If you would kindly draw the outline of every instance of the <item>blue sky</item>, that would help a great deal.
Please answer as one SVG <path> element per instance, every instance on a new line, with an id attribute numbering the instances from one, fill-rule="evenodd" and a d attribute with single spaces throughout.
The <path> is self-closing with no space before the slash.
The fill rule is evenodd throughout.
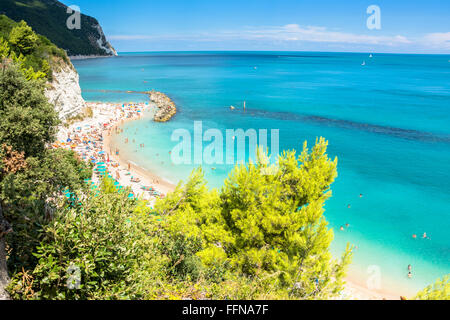
<path id="1" fill-rule="evenodd" d="M 229 0 L 225 1 L 209 0 L 81 0 L 62 0 L 67 5 L 78 5 L 82 13 L 93 16 L 99 20 L 108 39 L 117 50 L 122 52 L 129 51 L 256 50 L 332 51 L 357 52 L 432 53 L 450 53 L 450 1 L 446 0 L 276 0 Z M 366 11 L 370 5 L 377 5 L 381 12 L 381 29 L 370 30 L 367 26 L 366 22 L 370 15 Z"/>

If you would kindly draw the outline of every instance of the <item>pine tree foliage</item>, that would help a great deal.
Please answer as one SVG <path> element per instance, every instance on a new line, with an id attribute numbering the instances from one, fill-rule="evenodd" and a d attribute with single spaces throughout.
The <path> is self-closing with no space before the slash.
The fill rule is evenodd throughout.
<path id="1" fill-rule="evenodd" d="M 438 279 L 435 283 L 430 285 L 418 293 L 414 299 L 417 300 L 450 300 L 450 274 L 440 279 Z"/>
<path id="2" fill-rule="evenodd" d="M 18 66 L 25 76 L 27 80 L 34 80 L 41 79 L 52 80 L 52 70 L 57 69 L 62 65 L 67 65 L 72 66 L 65 52 L 57 47 L 46 38 L 44 36 L 36 34 L 32 29 L 25 21 L 15 22 L 3 15 L 0 15 L 0 64 L 5 64 L 5 62 L 12 61 Z"/>
<path id="3" fill-rule="evenodd" d="M 201 240 L 201 249 L 197 254 L 203 263 L 210 268 L 220 269 L 226 265 L 246 276 L 265 281 L 278 288 L 288 289 L 292 296 L 304 298 L 326 298 L 337 294 L 342 288 L 345 269 L 350 260 L 351 249 L 347 248 L 339 262 L 332 259 L 329 249 L 333 236 L 323 215 L 325 201 L 331 196 L 330 185 L 336 177 L 337 160 L 330 161 L 326 154 L 327 142 L 321 137 L 310 152 L 305 142 L 302 153 L 298 157 L 294 151 L 285 152 L 279 159 L 277 170 L 271 169 L 267 159 L 267 155 L 260 151 L 255 162 L 247 165 L 238 165 L 229 175 L 220 191 L 207 189 L 201 169 L 194 172 L 185 186 L 179 185 L 174 193 L 157 205 L 156 209 L 170 220 L 170 232 L 177 234 L 185 233 L 190 236 Z"/>
<path id="4" fill-rule="evenodd" d="M 31 27 L 29 27 L 25 21 L 21 21 L 17 26 L 13 28 L 11 32 L 9 41 L 13 47 L 23 54 L 30 54 L 37 46 L 38 41 L 38 37 L 33 31 Z"/>

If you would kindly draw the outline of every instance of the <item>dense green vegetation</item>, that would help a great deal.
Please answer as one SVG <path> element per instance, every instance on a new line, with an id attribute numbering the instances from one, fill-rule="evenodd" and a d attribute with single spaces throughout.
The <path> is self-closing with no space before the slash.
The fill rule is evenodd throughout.
<path id="1" fill-rule="evenodd" d="M 1 0 L 0 14 L 4 14 L 15 21 L 25 20 L 37 33 L 44 35 L 60 48 L 66 50 L 69 55 L 106 55 L 105 50 L 97 46 L 96 41 L 99 37 L 97 29 L 93 26 L 98 25 L 97 20 L 91 17 L 85 15 L 81 15 L 81 29 L 69 30 L 66 26 L 66 21 L 70 15 L 67 12 L 67 7 L 58 1 L 50 0 Z"/>
<path id="2" fill-rule="evenodd" d="M 52 70 L 57 69 L 63 64 L 71 65 L 71 64 L 64 50 L 58 48 L 45 37 L 37 34 L 23 21 L 16 23 L 4 15 L 0 15 L 0 61 L 6 59 L 13 60 L 20 68 L 26 76 L 27 79 L 36 79 L 45 78 L 52 81 Z"/>
<path id="3" fill-rule="evenodd" d="M 179 185 L 174 193 L 159 201 L 154 209 L 148 208 L 145 202 L 128 198 L 128 192 L 118 192 L 111 181 L 106 179 L 100 188 L 78 194 L 79 203 L 65 202 L 49 224 L 43 229 L 43 237 L 34 254 L 39 261 L 33 268 L 25 269 L 16 274 L 10 287 L 14 298 L 57 299 L 162 299 L 179 298 L 252 299 L 326 299 L 338 295 L 342 288 L 345 269 L 350 259 L 350 248 L 339 261 L 332 260 L 328 247 L 333 237 L 322 215 L 324 202 L 329 196 L 329 186 L 336 176 L 336 163 L 326 157 L 326 143 L 322 138 L 310 152 L 305 148 L 299 157 L 293 152 L 286 153 L 281 159 L 278 174 L 266 176 L 264 154 L 260 154 L 259 162 L 245 166 L 237 166 L 226 181 L 222 190 L 208 190 L 201 169 L 194 171 L 187 183 Z M 79 269 L 79 290 L 71 290 L 66 285 L 73 275 L 69 271 L 72 265 Z"/>
<path id="4" fill-rule="evenodd" d="M 44 84 L 42 80 L 27 80 L 23 74 L 15 64 L 8 64 L 0 75 L 0 204 L 3 210 L 4 218 L 11 223 L 14 231 L 8 235 L 9 255 L 8 263 L 11 271 L 18 270 L 27 265 L 32 265 L 35 259 L 32 253 L 35 245 L 39 242 L 41 226 L 51 218 L 51 214 L 56 208 L 56 199 L 61 195 L 64 188 L 77 190 L 85 187 L 83 180 L 91 176 L 91 170 L 82 161 L 75 159 L 75 154 L 71 151 L 49 149 L 45 147 L 55 139 L 56 127 L 59 123 L 58 117 L 52 105 L 50 105 L 43 94 Z"/>

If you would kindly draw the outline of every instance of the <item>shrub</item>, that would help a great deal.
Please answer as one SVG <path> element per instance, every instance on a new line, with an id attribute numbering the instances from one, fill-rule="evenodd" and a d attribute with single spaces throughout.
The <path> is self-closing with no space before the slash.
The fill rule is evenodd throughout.
<path id="1" fill-rule="evenodd" d="M 160 267 L 164 265 L 164 259 L 157 256 L 155 238 L 151 237 L 154 218 L 146 213 L 136 213 L 136 200 L 129 200 L 127 192 L 120 192 L 109 193 L 104 190 L 91 191 L 80 199 L 78 205 L 72 206 L 66 204 L 62 209 L 58 210 L 52 222 L 44 228 L 43 239 L 34 254 L 38 260 L 38 265 L 26 274 L 33 282 L 24 282 L 24 273 L 18 273 L 13 279 L 10 286 L 11 295 L 15 298 L 42 299 L 137 299 L 145 297 L 152 276 L 162 272 Z"/>
<path id="2" fill-rule="evenodd" d="M 450 274 L 440 279 L 438 279 L 435 283 L 430 285 L 418 293 L 414 299 L 417 300 L 450 300 Z"/>

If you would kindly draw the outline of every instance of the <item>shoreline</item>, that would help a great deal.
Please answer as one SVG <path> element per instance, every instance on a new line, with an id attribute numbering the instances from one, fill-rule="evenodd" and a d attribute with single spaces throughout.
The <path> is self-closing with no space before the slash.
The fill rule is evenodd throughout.
<path id="1" fill-rule="evenodd" d="M 148 170 L 135 163 L 131 157 L 127 157 L 120 153 L 117 156 L 114 151 L 114 135 L 121 134 L 118 131 L 119 127 L 129 121 L 139 120 L 143 118 L 143 112 L 151 110 L 157 112 L 158 105 L 151 103 L 135 103 L 125 104 L 94 102 L 86 102 L 87 106 L 92 108 L 93 112 L 93 117 L 71 124 L 67 130 L 61 130 L 58 135 L 59 138 L 77 129 L 89 126 L 89 128 L 95 132 L 98 130 L 101 137 L 101 151 L 103 155 L 102 159 L 107 163 L 108 170 L 113 178 L 117 181 L 124 187 L 131 187 L 134 195 L 148 201 L 152 208 L 157 196 L 150 195 L 141 188 L 149 185 L 163 197 L 168 193 L 175 190 L 176 185 L 168 181 L 162 176 Z M 345 300 L 351 299 L 360 300 L 400 300 L 401 295 L 393 290 L 386 289 L 378 290 L 369 289 L 363 284 L 363 280 L 354 275 L 348 273 L 345 279 L 346 283 L 338 299 Z M 139 182 L 130 181 L 129 176 L 134 178 L 138 178 Z M 78 155 L 82 156 L 84 155 L 74 148 Z M 100 180 L 95 181 L 93 180 L 96 184 Z"/>
<path id="2" fill-rule="evenodd" d="M 67 57 L 71 60 L 85 60 L 89 59 L 104 58 L 110 58 L 118 56 L 116 55 L 78 55 L 74 56 L 69 56 Z"/>
<path id="3" fill-rule="evenodd" d="M 130 163 L 130 171 L 132 171 L 134 175 L 138 177 L 143 181 L 148 184 L 152 184 L 157 190 L 166 194 L 175 190 L 176 186 L 162 177 L 153 173 L 145 169 L 138 165 L 130 159 L 125 158 L 119 151 L 119 156 L 112 152 L 115 146 L 113 143 L 113 135 L 118 128 L 120 126 L 124 124 L 129 121 L 139 120 L 137 119 L 128 119 L 119 122 L 115 124 L 107 131 L 103 133 L 103 149 L 108 155 L 109 153 L 110 158 L 118 162 L 120 167 L 127 168 Z"/>
<path id="4" fill-rule="evenodd" d="M 82 119 L 70 124 L 67 128 L 61 127 L 58 132 L 58 141 L 53 144 L 53 148 L 61 148 L 72 149 L 83 161 L 95 163 L 92 182 L 98 184 L 102 177 L 99 171 L 107 172 L 110 177 L 115 180 L 118 186 L 125 188 L 130 186 L 133 196 L 149 201 L 149 206 L 152 207 L 156 199 L 165 197 L 166 194 L 174 190 L 175 186 L 161 177 L 146 170 L 120 155 L 115 155 L 112 149 L 112 134 L 116 131 L 119 126 L 128 121 L 141 119 L 144 112 L 155 107 L 152 103 L 115 103 L 87 102 L 86 106 L 92 110 L 92 117 Z"/>

